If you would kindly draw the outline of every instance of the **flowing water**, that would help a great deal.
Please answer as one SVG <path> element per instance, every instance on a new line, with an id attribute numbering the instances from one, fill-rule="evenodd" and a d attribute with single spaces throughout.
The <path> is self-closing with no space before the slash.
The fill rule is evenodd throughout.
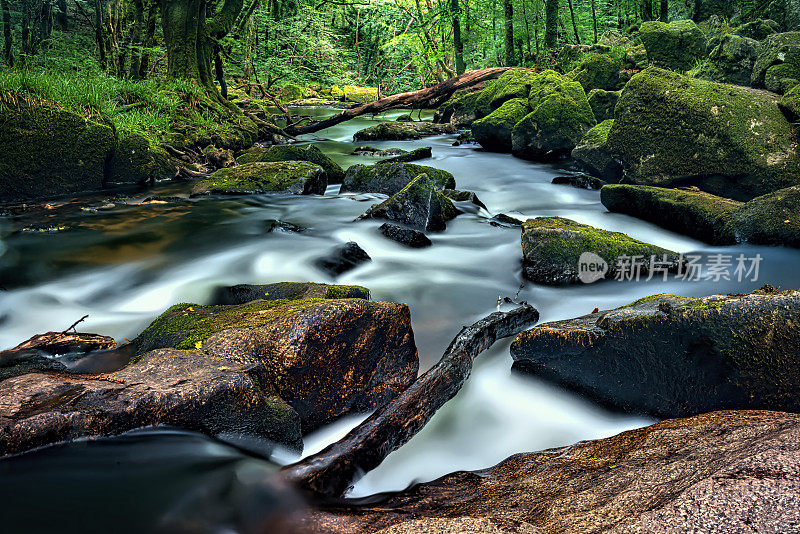
<path id="1" fill-rule="evenodd" d="M 64 328 L 88 313 L 80 329 L 113 336 L 118 340 L 131 339 L 168 306 L 178 302 L 205 302 L 219 285 L 308 280 L 362 285 L 370 288 L 374 299 L 409 303 L 423 370 L 436 362 L 458 329 L 497 309 L 499 296 L 527 301 L 540 309 L 542 322 L 573 317 L 621 305 L 659 291 L 690 296 L 750 291 L 766 283 L 785 288 L 800 286 L 800 251 L 750 246 L 714 248 L 630 217 L 606 212 L 597 192 L 550 184 L 561 169 L 479 150 L 473 145 L 452 146 L 452 135 L 418 141 L 369 143 L 378 147 L 433 147 L 433 160 L 419 162 L 453 172 L 459 189 L 475 191 L 489 211 L 473 208 L 450 223 L 444 233 L 430 235 L 434 246 L 421 250 L 407 249 L 380 236 L 377 221 L 352 222 L 381 196 L 338 194 L 338 186 L 331 186 L 325 195 L 304 197 L 272 195 L 217 199 L 201 198 L 166 204 L 137 204 L 144 196 L 185 194 L 189 186 L 173 185 L 109 202 L 87 200 L 70 206 L 41 211 L 35 220 L 10 215 L 0 218 L 0 326 L 0 349 L 10 348 L 34 334 Z M 166 430 L 54 447 L 0 461 L 0 503 L 9 522 L 29 520 L 39 498 L 59 500 L 53 515 L 74 513 L 91 500 L 95 527 L 132 513 L 145 520 L 201 508 L 212 522 L 242 525 L 230 517 L 254 514 L 252 501 L 242 498 L 254 481 L 275 467 L 196 434 Z M 653 422 L 645 418 L 612 413 L 555 386 L 511 373 L 510 341 L 498 343 L 478 359 L 472 376 L 455 399 L 446 405 L 418 435 L 353 487 L 352 497 L 395 490 L 457 470 L 486 468 L 517 452 L 533 451 L 606 436 Z M 500 212 L 524 217 L 560 216 L 612 230 L 677 251 L 763 256 L 758 280 L 604 282 L 558 289 L 521 283 L 520 229 L 491 226 L 489 217 Z M 381 120 L 393 120 L 399 112 L 359 118 L 308 137 L 343 166 L 375 162 L 374 158 L 351 155 L 353 132 Z M 353 240 L 368 252 L 373 261 L 333 280 L 315 269 L 311 262 L 338 244 Z M 304 455 L 315 452 L 342 435 L 361 419 L 353 416 L 307 437 Z M 139 499 L 135 495 L 149 487 L 160 487 L 172 497 Z M 302 227 L 302 233 L 274 228 L 274 220 Z M 272 458 L 279 464 L 297 459 L 280 452 Z M 323 116 L 330 110 L 306 110 Z"/>

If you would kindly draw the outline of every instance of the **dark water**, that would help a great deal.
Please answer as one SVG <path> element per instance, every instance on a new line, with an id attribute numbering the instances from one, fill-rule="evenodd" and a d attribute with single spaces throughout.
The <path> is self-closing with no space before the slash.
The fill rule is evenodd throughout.
<path id="1" fill-rule="evenodd" d="M 498 296 L 516 296 L 538 307 L 545 322 L 623 305 L 651 293 L 666 292 L 690 296 L 749 291 L 766 283 L 785 288 L 800 286 L 800 251 L 763 247 L 713 248 L 627 216 L 607 213 L 599 201 L 599 193 L 549 184 L 560 169 L 476 150 L 474 146 L 451 147 L 451 136 L 412 142 L 374 142 L 377 147 L 433 147 L 433 160 L 420 162 L 453 172 L 460 189 L 475 191 L 489 210 L 473 210 L 451 222 L 446 232 L 430 236 L 435 246 L 421 250 L 406 249 L 380 236 L 377 222 L 351 222 L 380 197 L 365 195 L 338 195 L 338 186 L 332 186 L 324 197 L 270 196 L 190 200 L 175 204 L 136 205 L 144 196 L 185 194 L 187 186 L 175 186 L 115 201 L 113 207 L 91 202 L 50 221 L 68 228 L 55 232 L 18 231 L 34 222 L 9 216 L 1 219 L 0 268 L 7 291 L 0 293 L 0 349 L 11 347 L 35 333 L 66 328 L 79 317 L 90 314 L 81 329 L 129 340 L 170 304 L 183 301 L 204 303 L 217 285 L 284 281 L 335 281 L 314 268 L 311 261 L 343 241 L 357 241 L 374 261 L 342 276 L 336 282 L 369 286 L 375 299 L 409 303 L 423 368 L 435 362 L 459 328 L 496 309 Z M 453 470 L 488 467 L 516 452 L 537 450 L 607 436 L 651 422 L 647 419 L 611 413 L 557 387 L 511 374 L 507 342 L 498 344 L 478 360 L 473 376 L 457 397 L 443 408 L 422 432 L 354 487 L 353 496 L 403 488 L 414 481 L 430 480 Z M 742 282 L 733 280 L 610 282 L 564 288 L 521 285 L 519 230 L 492 226 L 487 219 L 500 212 L 526 217 L 559 215 L 603 228 L 625 232 L 636 238 L 685 253 L 694 251 L 763 257 L 758 280 Z M 3 469 L 17 470 L 12 484 L 21 509 L 34 512 L 42 486 L 90 494 L 97 521 L 111 518 L 111 510 L 134 514 L 140 506 L 119 497 L 126 486 L 153 487 L 169 481 L 177 495 L 230 478 L 241 462 L 269 472 L 270 463 L 231 454 L 230 464 L 217 463 L 211 472 L 194 473 L 193 468 L 171 470 L 157 437 L 147 433 L 134 440 L 104 440 L 91 446 L 73 445 L 1 461 Z M 315 135 L 320 147 L 344 166 L 376 160 L 348 155 L 353 150 L 352 133 L 381 119 L 360 118 Z M 307 438 L 305 455 L 319 449 L 357 422 L 357 418 L 340 422 Z M 244 513 L 242 502 L 217 493 L 206 505 L 209 513 Z M 208 450 L 210 463 L 216 462 L 217 445 L 192 435 L 185 447 L 199 458 Z M 276 220 L 307 228 L 302 233 L 266 229 Z M 119 477 L 99 477 L 115 465 Z M 277 454 L 275 462 L 292 461 L 288 454 Z M 139 462 L 147 462 L 151 469 L 138 469 Z M 165 510 L 177 502 L 164 500 Z M 391 120 L 399 111 L 382 117 Z"/>

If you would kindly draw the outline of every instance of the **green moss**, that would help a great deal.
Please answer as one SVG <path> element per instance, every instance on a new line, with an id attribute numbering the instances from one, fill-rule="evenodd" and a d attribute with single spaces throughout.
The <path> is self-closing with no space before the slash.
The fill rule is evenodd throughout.
<path id="1" fill-rule="evenodd" d="M 270 162 L 293 161 L 303 161 L 319 165 L 327 174 L 329 183 L 340 183 L 344 177 L 344 170 L 329 157 L 319 150 L 315 145 L 299 146 L 292 144 L 287 144 L 283 145 L 273 145 L 267 151 L 260 154 L 255 154 L 250 158 L 245 158 L 252 161 Z M 249 161 L 241 161 L 237 160 L 240 163 L 246 163 Z"/>
<path id="2" fill-rule="evenodd" d="M 537 73 L 528 70 L 518 69 L 510 69 L 504 73 L 497 79 L 486 83 L 485 88 L 479 93 L 475 100 L 475 106 L 478 116 L 475 118 L 482 118 L 501 106 L 504 102 L 516 98 L 525 98 L 529 93 L 530 87 L 538 77 Z"/>
<path id="3" fill-rule="evenodd" d="M 292 192 L 298 194 L 306 194 L 310 193 L 323 194 L 326 186 L 323 170 L 317 165 L 305 162 L 290 161 L 286 162 L 258 162 L 241 165 L 236 167 L 217 170 L 211 177 L 197 181 L 193 189 L 193 194 L 198 194 L 210 192 L 228 194 L 274 192 Z"/>
<path id="4" fill-rule="evenodd" d="M 785 93 L 780 102 L 779 106 L 788 120 L 795 123 L 800 122 L 800 85 L 797 85 Z"/>
<path id="5" fill-rule="evenodd" d="M 362 104 L 377 101 L 379 97 L 379 90 L 375 87 L 364 87 L 345 85 L 342 90 L 343 99 L 346 101 L 358 103 Z"/>
<path id="6" fill-rule="evenodd" d="M 348 170 L 348 177 L 346 191 L 359 191 L 380 192 L 387 194 L 393 194 L 399 190 L 391 191 L 381 186 L 385 183 L 388 184 L 397 180 L 407 180 L 400 188 L 410 183 L 413 178 L 421 174 L 426 174 L 434 183 L 438 189 L 455 189 L 455 179 L 451 173 L 433 167 L 408 163 L 379 163 L 371 166 L 358 165 Z"/>
<path id="7" fill-rule="evenodd" d="M 474 122 L 472 126 L 472 132 L 475 140 L 487 149 L 507 152 L 512 150 L 512 131 L 515 125 L 530 112 L 527 99 L 516 98 L 506 102 L 487 116 Z"/>
<path id="8" fill-rule="evenodd" d="M 632 308 L 649 302 L 660 301 L 666 299 L 681 299 L 688 300 L 688 297 L 682 297 L 677 295 L 671 294 L 661 293 L 647 296 L 639 299 L 629 304 L 617 308 L 618 310 Z"/>
<path id="9" fill-rule="evenodd" d="M 753 87 L 768 88 L 767 84 L 768 78 L 773 90 L 779 89 L 775 85 L 785 78 L 791 78 L 800 79 L 800 40 L 800 32 L 790 32 L 788 33 L 774 34 L 767 37 L 761 44 L 758 57 L 753 69 L 751 81 Z"/>
<path id="10" fill-rule="evenodd" d="M 329 285 L 325 297 L 327 299 L 361 298 L 366 300 L 370 300 L 370 290 L 364 287 L 353 285 L 354 286 L 338 285 Z"/>
<path id="11" fill-rule="evenodd" d="M 734 214 L 731 223 L 731 228 L 739 240 L 757 244 L 790 246 L 800 249 L 800 186 L 794 186 L 758 197 L 748 202 Z"/>
<path id="12" fill-rule="evenodd" d="M 620 78 L 620 72 L 622 65 L 620 61 L 608 55 L 593 53 L 583 60 L 581 63 L 574 71 L 570 72 L 570 76 L 582 86 L 586 92 L 596 89 L 609 90 L 609 91 L 618 89 Z"/>
<path id="13" fill-rule="evenodd" d="M 582 141 L 584 143 L 589 143 L 599 145 L 603 145 L 607 142 L 608 135 L 614 123 L 614 119 L 610 119 L 604 121 L 587 131 Z"/>
<path id="14" fill-rule="evenodd" d="M 710 300 L 703 298 L 694 299 L 682 306 L 681 309 L 688 312 L 698 312 L 722 308 L 725 304 L 725 300 Z"/>
<path id="15" fill-rule="evenodd" d="M 640 28 L 640 37 L 645 48 L 649 59 L 655 66 L 677 71 L 686 71 L 693 67 L 696 62 L 706 56 L 706 39 L 701 29 L 692 20 L 678 20 L 668 24 L 657 21 L 649 21 L 642 24 Z"/>
<path id="16" fill-rule="evenodd" d="M 602 122 L 614 118 L 614 110 L 621 94 L 621 91 L 607 91 L 600 89 L 594 89 L 588 93 L 587 98 L 594 115 L 598 122 Z"/>

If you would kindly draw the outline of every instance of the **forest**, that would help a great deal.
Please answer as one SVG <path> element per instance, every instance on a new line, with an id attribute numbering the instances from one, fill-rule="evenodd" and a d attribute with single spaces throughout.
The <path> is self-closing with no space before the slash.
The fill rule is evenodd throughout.
<path id="1" fill-rule="evenodd" d="M 797 533 L 800 514 L 800 0 L 0 0 L 0 531 L 14 533 L 472 534 L 737 532 Z"/>

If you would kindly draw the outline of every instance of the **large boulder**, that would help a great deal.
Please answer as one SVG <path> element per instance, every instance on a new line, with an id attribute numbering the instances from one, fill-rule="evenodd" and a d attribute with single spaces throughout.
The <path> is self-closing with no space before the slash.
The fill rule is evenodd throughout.
<path id="1" fill-rule="evenodd" d="M 587 132 L 572 152 L 572 157 L 583 170 L 608 182 L 616 182 L 621 178 L 622 168 L 619 162 L 611 155 L 607 145 L 608 135 L 614 123 L 614 119 L 609 119 L 602 122 Z"/>
<path id="2" fill-rule="evenodd" d="M 628 412 L 645 413 L 664 418 L 691 415 L 722 409 L 773 409 L 797 412 L 800 408 L 800 368 L 797 364 L 796 346 L 800 341 L 800 291 L 775 292 L 769 288 L 744 295 L 717 295 L 701 298 L 687 298 L 670 295 L 654 295 L 614 310 L 598 312 L 583 317 L 540 325 L 519 335 L 512 345 L 511 351 L 517 368 L 563 385 L 608 405 Z"/>
<path id="3" fill-rule="evenodd" d="M 615 107 L 621 95 L 621 91 L 608 91 L 601 89 L 593 89 L 588 93 L 587 98 L 591 108 L 598 123 L 614 118 Z"/>
<path id="4" fill-rule="evenodd" d="M 754 66 L 759 53 L 759 43 L 752 39 L 733 34 L 728 34 L 723 37 L 721 44 L 714 48 L 707 59 L 689 73 L 690 76 L 705 80 L 744 86 L 750 86 Z"/>
<path id="5" fill-rule="evenodd" d="M 626 274 L 627 265 L 632 265 L 634 258 L 639 258 L 638 268 L 640 273 L 647 273 L 653 260 L 671 272 L 675 272 L 681 264 L 679 255 L 672 251 L 636 240 L 623 233 L 604 230 L 559 217 L 539 217 L 523 222 L 521 243 L 523 256 L 523 275 L 533 282 L 548 285 L 564 285 L 582 282 L 589 283 Z M 586 254 L 592 254 L 592 259 L 605 264 L 605 270 L 596 270 L 597 276 L 588 277 L 580 270 Z"/>
<path id="6" fill-rule="evenodd" d="M 379 507 L 344 507 L 335 504 L 311 513 L 307 522 L 332 532 L 376 532 L 386 534 L 459 533 L 556 533 L 615 534 L 685 532 L 785 532 L 800 522 L 800 418 L 791 413 L 742 411 L 710 413 L 686 419 L 670 420 L 603 439 L 582 442 L 539 452 L 517 454 L 493 467 L 474 472 L 459 472 L 383 497 Z"/>
<path id="7" fill-rule="evenodd" d="M 773 0 L 769 3 L 768 10 L 768 14 L 769 18 L 777 22 L 784 31 L 793 31 L 800 27 L 800 1 L 796 0 Z"/>
<path id="8" fill-rule="evenodd" d="M 363 129 L 355 133 L 353 137 L 354 141 L 408 140 L 418 140 L 428 136 L 445 135 L 458 133 L 456 127 L 451 124 L 440 124 L 429 122 L 386 122 Z"/>
<path id="9" fill-rule="evenodd" d="M 528 98 L 531 86 L 539 76 L 535 71 L 524 69 L 509 69 L 496 79 L 486 82 L 485 87 L 478 95 L 475 100 L 476 119 L 484 117 L 501 106 L 506 101 L 517 98 Z"/>
<path id="10" fill-rule="evenodd" d="M 607 54 L 593 53 L 585 58 L 578 67 L 569 74 L 575 81 L 579 82 L 587 93 L 594 89 L 600 89 L 608 91 L 613 91 L 619 88 L 620 84 L 620 70 L 622 70 L 622 62 Z"/>
<path id="11" fill-rule="evenodd" d="M 601 190 L 601 202 L 609 211 L 627 214 L 658 225 L 662 227 L 713 245 L 730 245 L 737 243 L 737 236 L 730 224 L 731 218 L 744 204 L 736 201 L 702 192 L 698 190 L 672 189 L 648 186 L 615 184 L 604 186 Z"/>
<path id="12" fill-rule="evenodd" d="M 761 45 L 758 57 L 753 69 L 751 81 L 753 87 L 765 88 L 771 91 L 783 93 L 800 83 L 800 31 L 769 35 Z"/>
<path id="13" fill-rule="evenodd" d="M 530 112 L 527 99 L 513 99 L 507 101 L 494 111 L 485 117 L 475 121 L 472 125 L 472 134 L 476 141 L 485 149 L 500 152 L 512 152 L 512 131 L 515 125 Z"/>
<path id="14" fill-rule="evenodd" d="M 323 168 L 327 176 L 327 183 L 341 183 L 344 177 L 344 170 L 329 157 L 322 152 L 314 145 L 309 145 L 305 147 L 290 144 L 285 145 L 274 145 L 264 151 L 255 151 L 247 152 L 238 157 L 236 161 L 241 164 L 258 162 L 304 161 L 318 165 Z"/>
<path id="15" fill-rule="evenodd" d="M 608 148 L 624 169 L 624 180 L 630 183 L 661 186 L 694 185 L 706 191 L 738 200 L 747 200 L 797 183 L 800 179 L 800 163 L 791 126 L 778 108 L 776 96 L 695 79 L 655 68 L 650 68 L 633 77 L 624 90 L 616 108 L 614 123 L 608 135 Z"/>
<path id="16" fill-rule="evenodd" d="M 481 92 L 477 92 L 464 93 L 453 97 L 441 106 L 437 111 L 434 117 L 434 122 L 441 123 L 449 123 L 458 128 L 465 127 L 469 127 L 477 119 L 482 117 L 477 108 L 477 101 Z"/>
<path id="17" fill-rule="evenodd" d="M 772 34 L 778 33 L 779 29 L 779 24 L 772 20 L 757 19 L 740 25 L 732 30 L 733 34 L 758 41 L 762 41 Z"/>
<path id="18" fill-rule="evenodd" d="M 772 245 L 779 245 L 800 248 L 800 186 L 794 186 L 758 197 L 748 202 L 733 214 L 730 226 L 739 241 L 744 241 L 755 244 Z"/>
<path id="19" fill-rule="evenodd" d="M 458 212 L 451 200 L 442 194 L 427 174 L 421 174 L 416 177 L 406 186 L 387 200 L 370 208 L 361 218 L 382 219 L 401 224 L 418 231 L 440 231 L 445 229 L 446 222 L 456 217 Z"/>
<path id="20" fill-rule="evenodd" d="M 425 174 L 432 180 L 438 189 L 455 189 L 455 180 L 453 175 L 446 171 L 427 166 L 405 163 L 380 163 L 372 166 L 358 165 L 351 166 L 347 171 L 341 187 L 341 192 L 378 193 L 393 195 L 405 187 L 418 175 Z"/>
<path id="21" fill-rule="evenodd" d="M 529 106 L 533 111 L 517 123 L 512 132 L 512 152 L 519 157 L 531 159 L 549 159 L 570 153 L 589 129 L 597 124 L 584 90 L 580 84 L 551 71 L 545 71 L 538 76 L 531 88 L 529 99 Z"/>
<path id="22" fill-rule="evenodd" d="M 113 131 L 109 126 L 85 119 L 79 115 L 53 106 L 21 104 L 17 106 L 4 105 L 0 109 L 0 203 L 75 194 L 101 190 L 105 182 L 105 167 L 118 145 Z"/>
<path id="23" fill-rule="evenodd" d="M 640 38 L 647 52 L 647 56 L 654 66 L 676 71 L 686 71 L 692 68 L 697 61 L 706 57 L 706 37 L 700 28 L 691 20 L 679 20 L 668 23 L 656 21 L 649 21 L 642 24 L 640 28 Z"/>
<path id="24" fill-rule="evenodd" d="M 800 123 L 800 84 L 797 85 L 786 93 L 779 102 L 779 106 L 788 120 L 794 123 Z"/>
<path id="25" fill-rule="evenodd" d="M 377 101 L 380 95 L 379 88 L 375 87 L 365 87 L 346 85 L 341 88 L 341 97 L 344 101 L 357 103 L 360 104 L 364 104 Z"/>
<path id="26" fill-rule="evenodd" d="M 192 191 L 193 195 L 208 194 L 251 194 L 274 193 L 309 194 L 324 194 L 327 184 L 325 171 L 319 165 L 298 161 L 285 161 L 281 162 L 261 162 L 247 163 L 237 167 L 221 169 L 215 172 L 208 178 L 202 179 L 195 183 Z"/>
<path id="27" fill-rule="evenodd" d="M 108 164 L 103 185 L 107 188 L 148 185 L 173 178 L 177 175 L 177 166 L 171 163 L 167 154 L 161 150 L 152 147 L 147 139 L 139 135 L 133 134 L 120 139 Z"/>

